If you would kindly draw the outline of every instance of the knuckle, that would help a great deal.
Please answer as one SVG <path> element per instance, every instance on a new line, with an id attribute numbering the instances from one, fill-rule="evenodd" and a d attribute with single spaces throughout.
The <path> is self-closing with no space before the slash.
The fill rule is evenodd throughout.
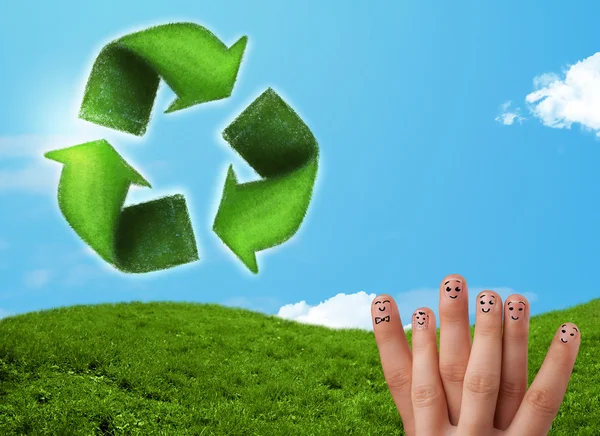
<path id="1" fill-rule="evenodd" d="M 556 399 L 552 393 L 552 391 L 546 388 L 539 388 L 535 389 L 531 389 L 525 397 L 525 400 L 533 412 L 543 417 L 554 417 L 558 412 L 560 408 L 560 402 Z"/>
<path id="2" fill-rule="evenodd" d="M 501 330 L 499 325 L 481 325 L 475 327 L 475 337 L 479 336 L 480 337 L 488 338 L 493 337 L 501 337 Z"/>
<path id="3" fill-rule="evenodd" d="M 504 335 L 515 343 L 517 346 L 522 344 L 526 345 L 529 335 L 529 328 L 515 328 L 508 332 L 507 333 L 506 329 Z"/>
<path id="4" fill-rule="evenodd" d="M 423 385 L 414 387 L 412 394 L 413 407 L 417 408 L 421 408 L 428 407 L 432 405 L 439 400 L 441 396 L 441 392 L 440 388 L 434 385 Z"/>
<path id="5" fill-rule="evenodd" d="M 498 395 L 499 383 L 499 377 L 490 374 L 480 373 L 475 373 L 465 377 L 464 389 L 476 396 L 486 398 Z"/>
<path id="6" fill-rule="evenodd" d="M 411 375 L 408 371 L 399 370 L 394 372 L 386 378 L 387 385 L 390 391 L 400 391 L 405 390 L 410 388 L 411 380 Z"/>
<path id="7" fill-rule="evenodd" d="M 457 311 L 440 311 L 440 322 L 447 324 L 467 324 L 468 320 L 465 315 L 461 312 Z"/>
<path id="8" fill-rule="evenodd" d="M 466 370 L 466 365 L 458 364 L 440 364 L 439 372 L 443 380 L 447 382 L 454 383 L 463 383 L 464 381 Z"/>
<path id="9" fill-rule="evenodd" d="M 500 391 L 505 398 L 510 399 L 522 399 L 525 393 L 526 389 L 526 380 L 525 384 L 509 380 L 501 380 Z"/>

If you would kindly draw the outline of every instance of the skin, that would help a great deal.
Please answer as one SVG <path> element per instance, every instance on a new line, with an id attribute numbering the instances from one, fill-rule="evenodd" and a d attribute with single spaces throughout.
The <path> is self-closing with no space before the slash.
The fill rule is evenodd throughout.
<path id="1" fill-rule="evenodd" d="M 468 285 L 465 278 L 457 274 L 453 274 L 444 278 L 440 284 L 440 297 L 439 301 L 440 313 L 440 340 L 439 369 L 442 382 L 447 401 L 449 418 L 451 423 L 457 425 L 460 413 L 464 378 L 471 350 L 471 342 L 470 325 L 468 315 Z"/>
<path id="2" fill-rule="evenodd" d="M 396 304 L 389 295 L 379 295 L 372 303 L 372 317 L 380 316 L 379 307 L 387 300 L 385 313 L 390 315 L 390 321 L 373 325 L 380 354 L 384 376 L 403 422 L 405 433 L 409 436 L 464 436 L 479 435 L 536 436 L 547 435 L 564 397 L 580 344 L 580 330 L 572 323 L 563 323 L 555 334 L 544 362 L 534 381 L 527 391 L 527 355 L 529 324 L 529 303 L 524 296 L 517 294 L 510 295 L 503 304 L 501 297 L 493 291 L 483 291 L 475 298 L 476 310 L 475 334 L 471 344 L 469 331 L 467 285 L 462 276 L 452 275 L 441 281 L 440 288 L 440 351 L 438 356 L 436 341 L 436 319 L 432 311 L 425 307 L 417 309 L 412 315 L 412 352 L 409 347 Z"/>

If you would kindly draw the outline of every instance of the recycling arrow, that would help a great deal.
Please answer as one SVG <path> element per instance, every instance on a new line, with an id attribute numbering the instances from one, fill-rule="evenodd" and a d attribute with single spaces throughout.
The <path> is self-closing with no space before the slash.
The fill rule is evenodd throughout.
<path id="1" fill-rule="evenodd" d="M 213 34 L 202 26 L 192 23 L 171 23 L 150 28 L 124 36 L 106 45 L 96 59 L 86 86 L 79 117 L 88 121 L 107 127 L 141 136 L 146 132 L 161 76 L 177 96 L 166 112 L 172 112 L 202 103 L 229 97 L 234 86 L 248 37 L 242 37 L 229 49 Z"/>
<path id="2" fill-rule="evenodd" d="M 257 273 L 258 269 L 255 253 L 282 243 L 291 238 L 301 225 L 310 202 L 318 167 L 318 144 L 311 131 L 298 115 L 270 87 L 244 110 L 223 132 L 223 137 L 263 179 L 239 185 L 233 167 L 229 167 L 222 198 L 212 229 L 220 238 L 252 272 Z"/>
<path id="3" fill-rule="evenodd" d="M 47 158 L 64 164 L 58 188 L 59 207 L 67 221 L 79 236 L 106 261 L 124 272 L 141 273 L 159 270 L 199 260 L 195 239 L 185 201 L 183 195 L 175 195 L 123 208 L 130 185 L 152 186 L 122 158 L 106 140 L 99 140 L 45 153 Z"/>
<path id="4" fill-rule="evenodd" d="M 311 131 L 294 110 L 269 87 L 223 131 L 224 138 L 263 179 L 240 185 L 232 166 L 228 170 L 222 198 L 213 226 L 215 233 L 254 274 L 258 272 L 256 252 L 279 245 L 292 237 L 300 227 L 309 206 L 318 170 L 318 144 Z M 94 123 L 140 136 L 145 134 L 161 77 L 178 96 L 165 112 L 176 111 L 201 103 L 228 97 L 232 91 L 247 42 L 245 35 L 229 49 L 207 29 L 192 23 L 171 23 L 126 35 L 106 45 L 96 59 L 86 86 L 79 117 Z M 45 157 L 64 164 L 58 190 L 59 208 L 74 231 L 106 261 L 125 272 L 142 273 L 169 268 L 200 259 L 184 196 L 175 195 L 123 208 L 131 184 L 150 187 L 149 183 L 119 155 L 106 140 L 98 140 L 46 153 Z"/>

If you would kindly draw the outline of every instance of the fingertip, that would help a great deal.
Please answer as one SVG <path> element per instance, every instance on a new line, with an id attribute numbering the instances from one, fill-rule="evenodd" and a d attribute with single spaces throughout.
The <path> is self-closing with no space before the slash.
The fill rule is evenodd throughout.
<path id="1" fill-rule="evenodd" d="M 476 309 L 477 315 L 494 314 L 502 314 L 502 299 L 498 293 L 490 290 L 484 290 L 477 295 L 476 302 Z"/>
<path id="2" fill-rule="evenodd" d="M 557 336 L 557 342 L 567 345 L 570 344 L 578 344 L 580 340 L 581 334 L 579 327 L 575 324 L 571 322 L 567 322 L 562 324 L 558 329 L 556 336 Z"/>
<path id="3" fill-rule="evenodd" d="M 392 297 L 388 294 L 379 294 L 373 299 L 372 304 L 375 304 L 375 302 L 380 301 L 386 300 L 393 301 L 393 297 Z"/>
<path id="4" fill-rule="evenodd" d="M 520 294 L 513 294 L 509 295 L 504 303 L 505 321 L 511 320 L 515 321 L 524 320 L 528 319 L 530 313 L 528 300 L 524 296 Z"/>
<path id="5" fill-rule="evenodd" d="M 509 301 L 522 302 L 527 306 L 529 306 L 529 302 L 527 298 L 523 295 L 521 294 L 515 293 L 508 296 L 505 302 L 508 303 Z"/>
<path id="6" fill-rule="evenodd" d="M 446 276 L 445 276 L 440 283 L 440 286 L 445 286 L 446 282 L 451 281 L 460 281 L 462 285 L 466 285 L 466 280 L 462 275 L 458 274 L 450 274 Z"/>
<path id="7" fill-rule="evenodd" d="M 435 329 L 436 323 L 435 316 L 432 310 L 427 307 L 420 307 L 413 312 L 412 319 L 412 326 L 413 330 L 422 330 L 429 329 L 432 325 Z"/>

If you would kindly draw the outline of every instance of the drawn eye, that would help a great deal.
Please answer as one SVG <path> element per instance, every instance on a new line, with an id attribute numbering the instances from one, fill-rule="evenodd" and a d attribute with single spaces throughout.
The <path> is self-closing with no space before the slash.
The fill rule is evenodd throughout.
<path id="1" fill-rule="evenodd" d="M 456 292 L 460 292 L 462 290 L 458 287 L 456 287 L 455 290 Z"/>
<path id="2" fill-rule="evenodd" d="M 562 330 L 562 333 L 566 333 L 566 330 Z"/>
<path id="3" fill-rule="evenodd" d="M 450 292 L 451 290 L 451 288 L 450 287 L 446 287 L 446 292 Z"/>
<path id="4" fill-rule="evenodd" d="M 489 304 L 492 305 L 495 303 L 492 301 L 490 301 Z"/>
<path id="5" fill-rule="evenodd" d="M 522 311 L 523 309 L 524 308 L 519 308 L 519 311 Z"/>
<path id="6" fill-rule="evenodd" d="M 483 305 L 486 303 L 482 300 L 481 302 L 480 300 L 480 304 Z"/>
<path id="7" fill-rule="evenodd" d="M 574 336 L 573 332 L 572 334 L 571 332 L 570 336 Z"/>
<path id="8" fill-rule="evenodd" d="M 513 309 L 513 307 L 510 307 L 509 310 L 512 311 Z"/>

